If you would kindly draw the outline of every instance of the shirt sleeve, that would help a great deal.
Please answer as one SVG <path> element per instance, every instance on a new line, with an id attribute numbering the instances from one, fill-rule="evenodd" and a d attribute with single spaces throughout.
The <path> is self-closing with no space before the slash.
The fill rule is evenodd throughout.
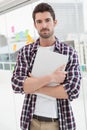
<path id="1" fill-rule="evenodd" d="M 67 93 L 70 101 L 71 101 L 79 96 L 81 81 L 81 74 L 80 67 L 78 59 L 78 55 L 77 55 L 76 51 L 71 51 L 73 52 L 70 52 L 69 60 L 67 65 L 66 68 L 67 73 L 68 71 L 66 78 L 64 82 L 64 86 Z"/>
<path id="2" fill-rule="evenodd" d="M 11 80 L 12 84 L 12 87 L 15 93 L 22 93 L 23 94 L 24 93 L 23 86 L 24 80 L 27 78 L 28 74 L 29 68 L 25 53 L 26 53 L 25 49 L 21 49 L 18 54 L 17 59 L 17 60 L 13 73 Z"/>

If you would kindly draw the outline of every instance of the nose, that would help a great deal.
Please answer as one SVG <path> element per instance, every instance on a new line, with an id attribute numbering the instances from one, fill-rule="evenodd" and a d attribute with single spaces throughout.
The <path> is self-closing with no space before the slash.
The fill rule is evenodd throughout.
<path id="1" fill-rule="evenodd" d="M 47 27 L 47 26 L 46 22 L 42 22 L 42 26 L 43 28 Z"/>

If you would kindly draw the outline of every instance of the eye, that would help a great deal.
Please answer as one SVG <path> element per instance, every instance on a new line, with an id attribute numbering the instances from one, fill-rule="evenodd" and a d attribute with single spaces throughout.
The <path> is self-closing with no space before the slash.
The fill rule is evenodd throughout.
<path id="1" fill-rule="evenodd" d="M 48 18 L 44 21 L 49 22 L 52 20 L 49 18 Z"/>
<path id="2" fill-rule="evenodd" d="M 39 24 L 43 22 L 41 20 L 37 20 L 36 23 Z"/>

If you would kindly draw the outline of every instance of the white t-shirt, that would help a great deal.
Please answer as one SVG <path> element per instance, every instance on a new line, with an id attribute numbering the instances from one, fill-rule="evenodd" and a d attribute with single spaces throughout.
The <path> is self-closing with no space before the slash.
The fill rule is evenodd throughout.
<path id="1" fill-rule="evenodd" d="M 58 118 L 57 109 L 57 105 L 56 98 L 46 95 L 41 94 L 37 94 L 37 98 L 36 103 L 34 114 L 40 116 L 54 118 Z M 42 48 L 46 50 L 47 49 L 53 51 L 54 45 L 53 46 L 45 47 L 39 46 Z"/>

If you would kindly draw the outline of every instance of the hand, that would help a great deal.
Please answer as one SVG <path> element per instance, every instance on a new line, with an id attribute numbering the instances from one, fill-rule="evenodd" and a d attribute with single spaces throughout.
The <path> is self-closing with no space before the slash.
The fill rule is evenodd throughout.
<path id="1" fill-rule="evenodd" d="M 65 65 L 63 65 L 59 67 L 50 75 L 52 80 L 51 82 L 57 83 L 58 84 L 63 83 L 63 82 L 65 79 L 67 72 L 64 71 Z"/>

